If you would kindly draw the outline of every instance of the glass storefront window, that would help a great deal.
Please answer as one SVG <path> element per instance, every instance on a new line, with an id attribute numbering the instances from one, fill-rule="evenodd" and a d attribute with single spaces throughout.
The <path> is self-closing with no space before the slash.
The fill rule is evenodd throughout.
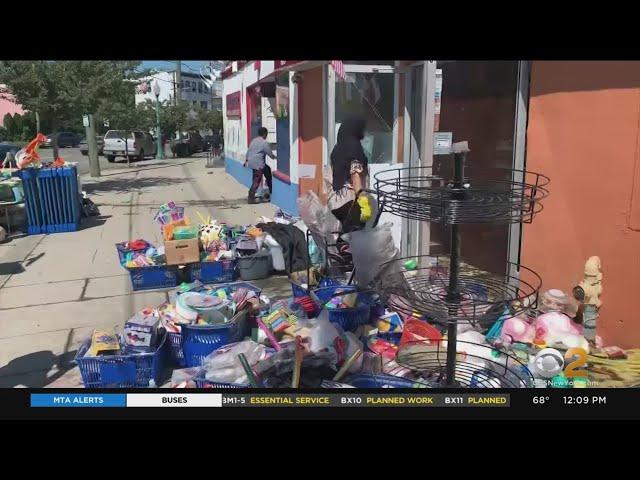
<path id="1" fill-rule="evenodd" d="M 289 74 L 287 73 L 276 77 L 275 106 L 274 112 L 276 119 L 276 142 L 277 170 L 282 173 L 290 175 L 290 139 L 289 135 L 290 131 L 289 108 Z"/>
<path id="2" fill-rule="evenodd" d="M 367 134 L 362 143 L 370 163 L 392 163 L 394 110 L 394 74 L 348 72 L 345 81 L 337 80 L 335 86 L 335 131 L 336 139 L 341 123 L 350 115 L 356 114 L 363 116 L 367 123 Z"/>

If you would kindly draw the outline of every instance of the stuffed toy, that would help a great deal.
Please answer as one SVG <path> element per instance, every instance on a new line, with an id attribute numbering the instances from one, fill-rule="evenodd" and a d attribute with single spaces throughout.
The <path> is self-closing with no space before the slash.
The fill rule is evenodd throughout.
<path id="1" fill-rule="evenodd" d="M 208 216 L 206 220 L 198 211 L 197 213 L 198 217 L 200 218 L 201 222 L 199 230 L 199 237 L 202 245 L 205 251 L 207 251 L 211 245 L 220 240 L 220 233 L 223 227 L 212 221 L 211 216 Z"/>

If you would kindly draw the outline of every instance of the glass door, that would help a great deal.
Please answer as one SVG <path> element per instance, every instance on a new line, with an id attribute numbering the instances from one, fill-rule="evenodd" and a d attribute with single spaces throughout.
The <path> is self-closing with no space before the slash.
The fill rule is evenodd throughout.
<path id="1" fill-rule="evenodd" d="M 425 125 L 426 107 L 425 98 L 427 83 L 425 62 L 418 62 L 410 66 L 405 77 L 405 96 L 404 103 L 405 107 L 404 118 L 404 155 L 403 162 L 405 167 L 418 167 L 431 160 L 425 157 L 423 153 L 425 146 Z M 416 220 L 403 219 L 401 252 L 403 256 L 414 256 L 419 254 L 419 238 L 421 231 L 420 224 Z"/>
<path id="2" fill-rule="evenodd" d="M 378 172 L 391 168 L 403 159 L 398 159 L 397 146 L 398 141 L 397 130 L 399 84 L 399 75 L 394 62 L 366 62 L 345 63 L 345 79 L 337 78 L 332 67 L 328 65 L 327 114 L 327 143 L 329 156 L 336 142 L 340 126 L 349 115 L 361 115 L 366 121 L 366 137 L 361 141 L 369 162 L 369 187 L 373 186 L 373 176 Z M 384 213 L 379 221 L 393 223 L 393 234 L 397 244 L 400 248 L 402 235 L 402 220 Z M 329 157 L 326 163 L 330 163 Z"/>
<path id="3" fill-rule="evenodd" d="M 453 142 L 468 141 L 470 149 L 467 166 L 473 176 L 495 175 L 496 168 L 513 168 L 516 155 L 516 118 L 519 87 L 519 61 L 437 61 L 437 68 L 441 73 L 440 102 L 435 131 L 453 133 Z M 509 254 L 510 238 L 515 238 L 508 225 L 462 225 L 462 258 L 468 263 L 482 270 L 498 274 L 505 274 Z M 433 224 L 431 228 L 430 243 L 433 254 L 448 254 L 450 248 L 448 230 L 445 226 Z M 434 173 L 448 176 L 452 175 L 452 159 L 445 155 L 437 155 L 433 162 Z"/>

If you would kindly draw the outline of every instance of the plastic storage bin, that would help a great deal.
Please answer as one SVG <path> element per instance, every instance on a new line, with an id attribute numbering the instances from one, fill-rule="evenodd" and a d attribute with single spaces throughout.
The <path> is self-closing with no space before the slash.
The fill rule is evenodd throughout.
<path id="1" fill-rule="evenodd" d="M 235 316 L 235 321 L 224 324 L 207 326 L 191 325 L 182 325 L 182 345 L 185 367 L 197 367 L 201 365 L 203 359 L 213 351 L 225 345 L 242 340 L 249 332 L 249 325 L 246 310 Z"/>
<path id="2" fill-rule="evenodd" d="M 223 261 L 211 262 L 201 262 L 189 264 L 189 273 L 191 282 L 198 280 L 203 283 L 207 284 L 212 283 L 233 282 L 237 277 L 237 269 L 235 260 L 221 260 Z"/>
<path id="3" fill-rule="evenodd" d="M 133 291 L 176 287 L 178 284 L 178 266 L 162 265 L 152 266 L 132 268 L 126 268 L 130 275 Z"/>
<path id="4" fill-rule="evenodd" d="M 77 175 L 77 170 L 75 166 L 66 166 L 54 168 L 27 168 L 19 171 L 18 175 L 23 183 L 27 213 L 27 234 L 67 232 L 77 230 L 80 222 L 81 209 Z"/>
<path id="5" fill-rule="evenodd" d="M 352 308 L 344 308 L 326 309 L 329 313 L 329 321 L 338 324 L 346 331 L 350 331 L 355 330 L 358 326 L 366 323 L 370 320 L 371 300 L 368 295 L 359 292 L 358 304 Z M 349 292 L 358 290 L 352 286 L 330 286 L 313 290 L 311 297 L 322 307 L 333 297 L 337 291 L 341 290 Z"/>
<path id="6" fill-rule="evenodd" d="M 85 388 L 107 388 L 148 387 L 151 379 L 159 386 L 162 380 L 161 376 L 165 365 L 167 341 L 166 334 L 160 341 L 159 349 L 152 353 L 142 353 L 92 357 L 83 357 L 90 345 L 90 338 L 78 350 L 75 360 L 79 367 Z"/>
<path id="7" fill-rule="evenodd" d="M 271 257 L 269 251 L 263 250 L 251 255 L 237 258 L 237 266 L 240 278 L 243 280 L 255 280 L 268 278 L 271 270 Z"/>

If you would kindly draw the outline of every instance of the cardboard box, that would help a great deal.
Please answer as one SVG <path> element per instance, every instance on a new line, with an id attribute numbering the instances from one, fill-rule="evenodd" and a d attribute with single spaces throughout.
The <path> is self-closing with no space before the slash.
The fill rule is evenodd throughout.
<path id="1" fill-rule="evenodd" d="M 160 324 L 160 320 L 159 313 L 154 309 L 144 309 L 136 314 L 125 323 L 124 330 L 124 338 L 126 346 L 142 351 L 154 351 L 157 341 L 157 331 Z"/>
<path id="2" fill-rule="evenodd" d="M 165 253 L 167 265 L 182 265 L 188 263 L 200 262 L 199 241 L 196 237 L 195 239 L 181 240 L 175 240 L 165 241 Z"/>

